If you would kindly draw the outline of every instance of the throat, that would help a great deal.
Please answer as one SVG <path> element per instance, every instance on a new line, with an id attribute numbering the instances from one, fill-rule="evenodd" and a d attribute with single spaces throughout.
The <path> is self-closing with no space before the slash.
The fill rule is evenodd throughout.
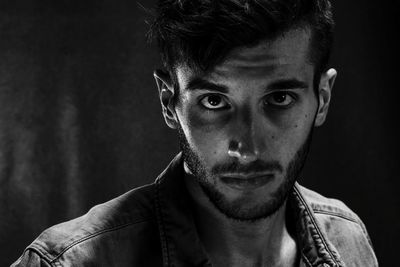
<path id="1" fill-rule="evenodd" d="M 212 217 L 207 216 L 200 220 L 199 214 L 195 215 L 196 221 L 196 226 L 200 240 L 213 266 L 296 266 L 297 258 L 297 245 L 295 240 L 287 231 L 284 225 L 278 218 L 270 218 L 270 221 L 258 222 L 257 223 L 233 222 L 228 223 L 219 221 L 219 222 L 214 221 Z M 276 213 L 276 217 L 280 215 Z"/>
<path id="2" fill-rule="evenodd" d="M 197 232 L 204 249 L 214 267 L 215 266 L 296 266 L 297 252 L 297 246 L 295 238 L 289 233 L 286 222 L 287 212 L 286 200 L 276 212 L 265 218 L 253 221 L 240 221 L 229 218 L 220 212 L 209 200 L 193 177 L 186 176 L 185 182 L 189 193 L 192 199 L 193 216 Z"/>
<path id="3" fill-rule="evenodd" d="M 198 206 L 194 210 L 194 216 L 196 228 L 200 240 L 207 255 L 214 266 L 296 266 L 297 258 L 297 245 L 295 240 L 289 233 L 286 227 L 285 220 L 285 204 L 276 213 L 265 219 L 255 222 L 249 222 L 235 221 L 217 215 L 210 211 Z"/>

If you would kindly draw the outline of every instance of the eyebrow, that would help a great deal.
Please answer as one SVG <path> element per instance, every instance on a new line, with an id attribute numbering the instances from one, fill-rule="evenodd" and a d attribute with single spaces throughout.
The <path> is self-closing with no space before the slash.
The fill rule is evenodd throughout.
<path id="1" fill-rule="evenodd" d="M 309 87 L 308 83 L 305 82 L 297 79 L 296 78 L 293 78 L 289 79 L 283 79 L 275 81 L 272 83 L 268 85 L 267 89 L 270 90 L 289 89 L 306 89 Z"/>
<path id="2" fill-rule="evenodd" d="M 229 89 L 225 86 L 221 85 L 210 82 L 201 78 L 194 78 L 194 79 L 190 81 L 186 87 L 186 90 L 192 91 L 197 90 L 205 90 L 216 91 L 222 93 L 228 93 Z"/>
<path id="3" fill-rule="evenodd" d="M 186 90 L 191 91 L 199 90 L 203 90 L 216 91 L 222 93 L 228 93 L 229 89 L 226 86 L 213 83 L 198 77 L 190 81 L 186 87 Z M 306 89 L 309 87 L 308 83 L 302 81 L 295 78 L 288 79 L 283 79 L 275 81 L 267 86 L 267 90 L 271 90 L 292 89 Z"/>

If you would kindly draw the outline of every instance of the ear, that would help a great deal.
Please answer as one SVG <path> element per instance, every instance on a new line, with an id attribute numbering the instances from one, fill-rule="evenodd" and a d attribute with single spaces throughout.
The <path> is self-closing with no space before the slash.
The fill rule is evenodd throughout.
<path id="1" fill-rule="evenodd" d="M 324 72 L 321 76 L 320 82 L 319 84 L 318 93 L 319 109 L 318 109 L 314 125 L 315 127 L 321 126 L 324 122 L 326 118 L 331 98 L 331 94 L 332 90 L 337 74 L 336 70 L 334 69 L 329 69 L 328 71 Z"/>
<path id="2" fill-rule="evenodd" d="M 170 128 L 175 129 L 177 128 L 177 123 L 178 123 L 176 114 L 175 109 L 174 97 L 175 95 L 174 88 L 172 84 L 171 79 L 169 74 L 163 71 L 159 70 L 155 70 L 153 73 L 158 89 L 162 110 L 163 115 L 166 123 Z"/>

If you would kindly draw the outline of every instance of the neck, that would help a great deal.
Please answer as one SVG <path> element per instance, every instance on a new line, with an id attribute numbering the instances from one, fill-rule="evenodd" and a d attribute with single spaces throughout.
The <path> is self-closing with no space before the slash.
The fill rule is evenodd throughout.
<path id="1" fill-rule="evenodd" d="M 194 203 L 194 217 L 199 237 L 214 267 L 215 266 L 292 266 L 296 259 L 296 244 L 294 239 L 288 232 L 286 225 L 286 202 L 278 211 L 266 218 L 255 221 L 241 221 L 230 219 L 220 212 L 209 200 L 202 190 L 195 177 L 189 173 L 186 173 L 185 178 L 186 185 Z"/>

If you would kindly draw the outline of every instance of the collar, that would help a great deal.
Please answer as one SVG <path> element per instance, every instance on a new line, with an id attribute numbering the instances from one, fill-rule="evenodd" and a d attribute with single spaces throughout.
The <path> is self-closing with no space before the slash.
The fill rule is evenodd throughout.
<path id="1" fill-rule="evenodd" d="M 156 215 L 160 234 L 164 266 L 212 266 L 198 237 L 192 214 L 189 194 L 183 182 L 184 173 L 183 162 L 181 153 L 179 153 L 159 176 L 156 181 L 155 200 Z M 343 263 L 340 259 L 338 252 L 325 236 L 319 225 L 309 204 L 301 193 L 301 187 L 296 183 L 288 198 L 291 214 L 296 222 L 296 233 L 301 255 L 302 263 L 305 266 L 344 267 Z"/>

